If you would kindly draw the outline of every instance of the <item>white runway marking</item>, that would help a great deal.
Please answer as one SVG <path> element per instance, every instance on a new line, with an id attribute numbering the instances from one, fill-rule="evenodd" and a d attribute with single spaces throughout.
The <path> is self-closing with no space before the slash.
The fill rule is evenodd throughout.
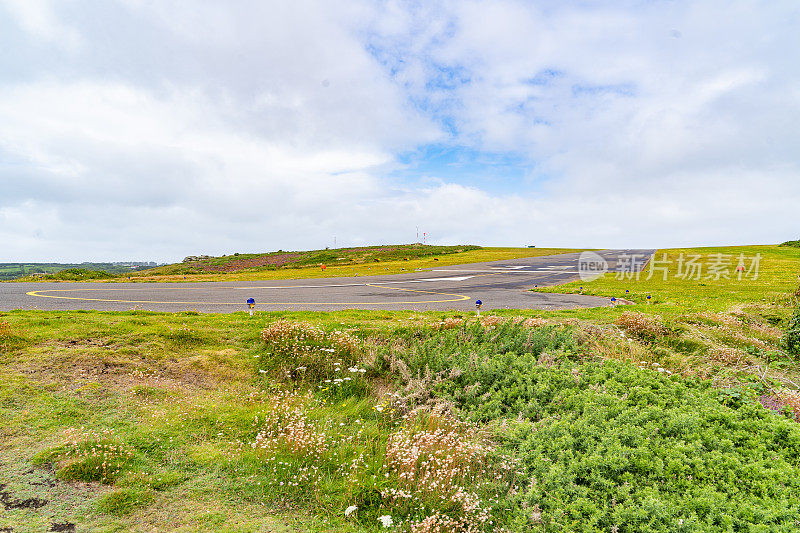
<path id="1" fill-rule="evenodd" d="M 478 270 L 456 269 L 437 269 L 432 272 L 462 272 L 485 273 L 500 273 L 515 274 L 538 273 L 556 274 L 571 273 L 578 273 L 578 269 L 570 270 L 562 270 L 558 271 L 538 269 L 524 270 Z M 564 267 L 568 269 L 572 267 Z"/>

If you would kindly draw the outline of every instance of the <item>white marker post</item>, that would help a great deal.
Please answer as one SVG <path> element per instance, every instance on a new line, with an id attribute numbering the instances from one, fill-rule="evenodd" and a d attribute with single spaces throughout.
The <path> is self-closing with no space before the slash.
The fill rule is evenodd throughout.
<path id="1" fill-rule="evenodd" d="M 247 303 L 249 307 L 249 315 L 252 317 L 254 313 L 255 300 L 251 297 L 252 298 L 248 298 Z"/>

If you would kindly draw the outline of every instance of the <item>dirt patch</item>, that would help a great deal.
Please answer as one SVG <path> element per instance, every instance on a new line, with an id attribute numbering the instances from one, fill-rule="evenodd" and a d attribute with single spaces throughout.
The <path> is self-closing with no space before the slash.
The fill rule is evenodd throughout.
<path id="1" fill-rule="evenodd" d="M 12 496 L 9 492 L 5 491 L 5 485 L 0 484 L 0 503 L 7 509 L 18 509 L 22 508 L 33 509 L 39 509 L 48 503 L 49 501 L 37 498 L 18 499 Z"/>
<path id="2" fill-rule="evenodd" d="M 74 533 L 76 530 L 76 525 L 72 523 L 68 522 L 62 523 L 53 523 L 49 531 L 53 532 L 57 532 Z"/>
<path id="3" fill-rule="evenodd" d="M 89 339 L 73 339 L 66 341 L 55 341 L 53 344 L 57 346 L 72 348 L 81 347 L 109 347 L 113 346 L 113 342 L 107 338 L 93 338 Z"/>

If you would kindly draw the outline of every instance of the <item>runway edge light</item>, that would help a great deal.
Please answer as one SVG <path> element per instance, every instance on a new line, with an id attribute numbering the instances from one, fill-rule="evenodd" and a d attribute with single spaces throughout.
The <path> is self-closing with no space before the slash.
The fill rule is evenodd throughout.
<path id="1" fill-rule="evenodd" d="M 250 317 L 251 316 L 253 316 L 255 301 L 253 297 L 247 299 L 246 303 L 248 304 Z"/>
<path id="2" fill-rule="evenodd" d="M 475 305 L 476 305 L 477 315 L 478 316 L 480 316 L 480 310 L 482 305 L 482 301 L 480 300 L 476 300 Z"/>

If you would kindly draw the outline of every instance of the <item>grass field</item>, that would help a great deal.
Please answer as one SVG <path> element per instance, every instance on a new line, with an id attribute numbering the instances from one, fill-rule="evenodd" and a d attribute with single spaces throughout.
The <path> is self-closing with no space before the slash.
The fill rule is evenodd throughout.
<path id="1" fill-rule="evenodd" d="M 226 281 L 245 280 L 297 279 L 398 274 L 420 269 L 459 264 L 502 260 L 577 252 L 582 250 L 561 248 L 516 248 L 459 246 L 441 247 L 421 245 L 395 245 L 384 247 L 324 250 L 304 252 L 276 252 L 269 254 L 244 254 L 237 256 L 226 256 L 188 264 L 180 263 L 102 280 L 95 279 L 90 275 L 79 278 L 55 275 L 52 279 L 66 281 L 170 282 Z M 284 257 L 291 254 L 298 254 L 295 261 L 258 267 L 251 267 L 236 262 L 262 258 L 266 261 L 271 257 Z M 13 281 L 38 281 L 42 278 L 25 277 Z M 220 267 L 223 271 L 203 270 Z M 229 267 L 232 263 L 239 266 Z"/>
<path id="2" fill-rule="evenodd" d="M 0 315 L 0 453 L 0 530 L 45 531 L 74 524 L 78 531 L 687 531 L 797 531 L 800 527 L 800 439 L 797 353 L 787 341 L 800 324 L 792 321 L 800 251 L 786 246 L 742 249 L 663 251 L 671 256 L 714 253 L 762 255 L 758 279 L 724 280 L 601 279 L 554 289 L 630 298 L 636 305 L 576 311 L 500 311 L 479 320 L 471 314 L 362 311 L 319 313 L 196 314 L 192 313 L 11 312 Z"/>

